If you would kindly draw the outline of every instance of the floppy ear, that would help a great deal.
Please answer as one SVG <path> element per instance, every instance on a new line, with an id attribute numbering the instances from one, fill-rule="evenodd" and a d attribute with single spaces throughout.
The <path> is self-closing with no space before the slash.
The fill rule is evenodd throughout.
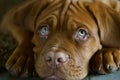
<path id="1" fill-rule="evenodd" d="M 5 27 L 7 27 L 10 31 L 11 29 L 10 28 L 12 27 L 9 27 L 14 25 L 15 26 L 23 27 L 28 29 L 32 31 L 34 30 L 35 22 L 36 19 L 38 15 L 44 8 L 44 7 L 48 6 L 46 5 L 52 1 L 53 0 L 26 0 L 25 2 L 20 5 L 17 6 L 9 11 L 5 16 L 2 22 L 2 26 Z"/>
<path id="2" fill-rule="evenodd" d="M 118 0 L 94 0 L 97 1 L 101 2 L 114 9 L 117 11 L 120 11 L 120 1 Z"/>
<path id="3" fill-rule="evenodd" d="M 100 39 L 102 45 L 108 47 L 115 47 L 120 48 L 120 13 L 119 13 L 115 10 L 100 2 L 97 2 L 93 3 L 85 3 L 85 7 L 87 10 L 92 16 L 96 22 L 98 26 Z"/>

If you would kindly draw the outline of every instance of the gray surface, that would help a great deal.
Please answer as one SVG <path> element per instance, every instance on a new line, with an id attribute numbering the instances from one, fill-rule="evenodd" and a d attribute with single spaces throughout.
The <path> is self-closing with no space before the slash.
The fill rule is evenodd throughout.
<path id="1" fill-rule="evenodd" d="M 4 69 L 2 69 L 4 68 L 0 69 L 0 80 L 42 80 L 38 77 L 35 77 L 23 78 L 12 76 Z"/>
<path id="2" fill-rule="evenodd" d="M 90 76 L 90 80 L 120 80 L 120 71 L 117 72 L 105 75 L 90 75 L 89 78 Z"/>
<path id="3" fill-rule="evenodd" d="M 85 80 L 120 80 L 120 71 L 110 74 L 106 75 L 89 75 L 88 78 L 87 76 Z M 5 12 L 10 8 L 15 5 L 16 5 L 22 1 L 25 1 L 23 0 L 0 0 L 0 20 L 1 20 Z M 3 68 L 1 69 L 0 70 L 0 80 L 37 80 L 40 78 L 36 77 L 27 78 L 23 79 L 18 77 L 12 76 L 5 70 Z"/>
<path id="4" fill-rule="evenodd" d="M 120 80 L 120 71 L 110 74 L 104 75 L 91 75 L 87 76 L 84 80 Z M 23 78 L 12 76 L 6 71 L 2 69 L 1 71 L 0 69 L 0 80 L 42 80 L 40 78 L 36 77 Z"/>

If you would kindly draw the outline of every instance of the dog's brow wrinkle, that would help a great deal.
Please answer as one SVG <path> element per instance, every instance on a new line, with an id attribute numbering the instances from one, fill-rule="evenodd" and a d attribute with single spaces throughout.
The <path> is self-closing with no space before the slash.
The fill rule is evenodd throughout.
<path id="1" fill-rule="evenodd" d="M 56 47 L 52 47 L 53 50 L 57 50 L 59 48 L 55 46 Z"/>
<path id="2" fill-rule="evenodd" d="M 66 15 L 65 15 L 71 2 L 71 0 L 66 0 L 64 4 L 63 5 L 62 9 L 63 9 L 61 12 L 60 17 L 61 15 L 60 19 L 60 23 L 62 27 L 64 23 L 64 19 Z"/>

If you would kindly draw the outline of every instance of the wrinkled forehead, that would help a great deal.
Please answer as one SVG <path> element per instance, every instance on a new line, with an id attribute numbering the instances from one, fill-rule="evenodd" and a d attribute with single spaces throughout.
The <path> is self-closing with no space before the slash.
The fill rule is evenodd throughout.
<path id="1" fill-rule="evenodd" d="M 50 22 L 54 22 L 58 25 L 55 27 L 59 27 L 59 28 L 63 27 L 74 24 L 80 25 L 78 24 L 83 24 L 89 27 L 90 25 L 90 27 L 94 27 L 96 26 L 95 22 L 92 17 L 89 13 L 90 12 L 86 10 L 84 6 L 84 3 L 86 2 L 82 2 L 79 0 L 54 0 L 53 2 L 45 7 L 39 15 L 37 21 L 37 25 L 35 26 L 40 26 L 40 24 L 48 21 L 49 22 L 50 20 L 54 20 Z"/>

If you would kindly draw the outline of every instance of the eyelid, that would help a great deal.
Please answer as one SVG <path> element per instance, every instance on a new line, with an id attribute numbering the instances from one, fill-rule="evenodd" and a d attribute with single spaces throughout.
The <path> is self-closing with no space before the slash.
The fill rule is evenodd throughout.
<path id="1" fill-rule="evenodd" d="M 76 31 L 80 29 L 84 29 L 87 33 L 87 34 L 92 35 L 92 33 L 90 29 L 88 28 L 91 26 L 87 27 L 88 26 L 84 24 L 80 24 L 76 26 L 78 26 L 76 29 Z"/>
<path id="2" fill-rule="evenodd" d="M 88 33 L 88 29 L 81 27 L 82 28 L 78 28 L 77 31 L 82 30 L 86 31 L 86 33 Z"/>

